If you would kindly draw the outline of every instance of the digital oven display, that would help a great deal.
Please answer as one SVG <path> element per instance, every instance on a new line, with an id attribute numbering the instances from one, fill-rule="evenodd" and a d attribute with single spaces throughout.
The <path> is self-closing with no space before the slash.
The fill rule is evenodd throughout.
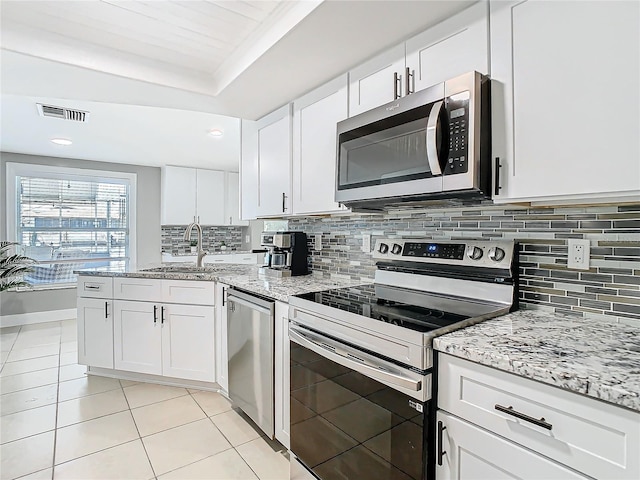
<path id="1" fill-rule="evenodd" d="M 464 116 L 465 112 L 465 109 L 463 108 L 459 108 L 454 110 L 450 112 L 450 118 L 453 119 L 458 118 Z"/>
<path id="2" fill-rule="evenodd" d="M 417 257 L 438 258 L 460 260 L 464 259 L 465 244 L 447 244 L 431 243 L 405 242 L 402 257 Z"/>

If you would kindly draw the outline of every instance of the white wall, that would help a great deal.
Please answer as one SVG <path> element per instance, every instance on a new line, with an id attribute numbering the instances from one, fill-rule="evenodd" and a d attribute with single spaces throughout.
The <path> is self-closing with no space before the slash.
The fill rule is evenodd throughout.
<path id="1" fill-rule="evenodd" d="M 137 264 L 142 265 L 161 262 L 160 196 L 161 192 L 160 168 L 123 164 L 19 154 L 0 152 L 0 182 L 2 193 L 0 200 L 0 240 L 6 240 L 6 209 L 4 196 L 6 181 L 6 163 L 10 162 L 124 172 L 137 174 L 137 191 L 136 240 Z M 71 288 L 50 290 L 17 292 L 0 292 L 0 315 L 5 316 L 47 311 L 72 309 L 76 307 L 76 288 Z"/>

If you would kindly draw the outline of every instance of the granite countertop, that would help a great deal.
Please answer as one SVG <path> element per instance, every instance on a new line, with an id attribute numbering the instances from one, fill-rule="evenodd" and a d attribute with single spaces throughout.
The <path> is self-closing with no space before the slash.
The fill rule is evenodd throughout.
<path id="1" fill-rule="evenodd" d="M 360 285 L 371 281 L 329 277 L 318 274 L 280 278 L 267 276 L 259 272 L 259 267 L 254 265 L 232 264 L 205 265 L 196 271 L 192 263 L 184 264 L 174 263 L 154 266 L 148 266 L 137 270 L 129 271 L 120 269 L 80 270 L 73 272 L 81 275 L 122 277 L 185 280 L 218 281 L 250 292 L 284 302 L 288 302 L 290 296 L 336 288 Z"/>
<path id="2" fill-rule="evenodd" d="M 537 310 L 521 310 L 438 337 L 434 341 L 434 348 L 438 351 L 568 390 L 634 410 L 640 411 L 640 328 L 620 323 L 611 323 Z"/>

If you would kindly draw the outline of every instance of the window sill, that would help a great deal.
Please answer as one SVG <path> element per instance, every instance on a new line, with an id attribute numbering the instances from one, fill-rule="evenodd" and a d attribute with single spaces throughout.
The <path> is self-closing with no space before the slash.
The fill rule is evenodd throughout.
<path id="1" fill-rule="evenodd" d="M 77 288 L 77 283 L 68 283 L 70 284 L 50 285 L 37 285 L 26 287 L 19 287 L 6 290 L 8 292 L 15 292 L 19 293 L 28 292 L 32 292 L 48 290 L 54 290 L 73 289 Z"/>

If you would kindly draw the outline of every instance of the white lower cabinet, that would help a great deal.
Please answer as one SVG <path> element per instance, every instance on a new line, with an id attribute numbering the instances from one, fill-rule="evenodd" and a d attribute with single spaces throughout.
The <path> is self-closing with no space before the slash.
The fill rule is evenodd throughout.
<path id="1" fill-rule="evenodd" d="M 86 298 L 78 297 L 77 302 L 78 353 L 78 364 L 89 365 L 104 368 L 114 368 L 113 313 L 113 303 L 112 299 L 96 298 Z"/>
<path id="2" fill-rule="evenodd" d="M 275 307 L 275 323 L 274 327 L 275 347 L 274 363 L 275 373 L 274 381 L 275 385 L 274 391 L 275 419 L 275 437 L 285 447 L 290 448 L 290 434 L 289 430 L 290 424 L 290 352 L 288 330 L 288 304 L 277 301 Z"/>
<path id="3" fill-rule="evenodd" d="M 473 478 L 580 478 L 574 471 L 591 478 L 628 480 L 640 478 L 640 413 L 449 355 L 439 354 L 438 379 L 438 398 L 439 420 L 445 428 L 436 449 L 447 451 L 446 460 L 439 466 L 439 479 L 460 478 L 472 478 L 463 472 L 492 472 L 485 477 L 474 474 Z M 495 476 L 498 472 L 503 472 L 503 476 Z"/>
<path id="4" fill-rule="evenodd" d="M 163 305 L 164 311 L 164 321 L 162 325 L 162 374 L 166 376 L 211 382 L 215 381 L 214 330 L 214 310 L 211 306 L 188 305 Z"/>
<path id="5" fill-rule="evenodd" d="M 588 478 L 542 456 L 454 416 L 439 411 L 437 415 L 437 423 L 442 432 L 436 455 L 436 480 L 521 479 L 584 479 Z"/>
<path id="6" fill-rule="evenodd" d="M 115 356 L 114 369 L 157 375 L 162 375 L 162 330 L 160 305 L 154 303 L 122 300 L 114 300 L 114 352 Z"/>
<path id="7" fill-rule="evenodd" d="M 224 392 L 228 392 L 228 363 L 227 334 L 227 310 L 226 299 L 229 286 L 221 283 L 215 283 L 215 337 L 216 341 L 215 345 L 216 361 L 216 380 Z"/>

